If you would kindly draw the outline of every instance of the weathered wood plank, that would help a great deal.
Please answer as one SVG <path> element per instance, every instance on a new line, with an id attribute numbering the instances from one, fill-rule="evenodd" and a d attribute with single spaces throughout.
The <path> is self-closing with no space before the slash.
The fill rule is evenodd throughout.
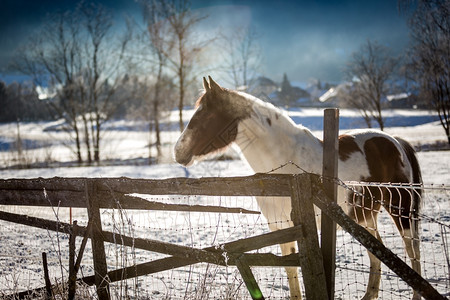
<path id="1" fill-rule="evenodd" d="M 40 218 L 24 215 L 0 211 L 0 219 L 2 220 L 20 224 L 53 231 L 62 232 L 68 234 L 71 232 L 71 225 L 63 222 L 57 222 Z M 78 234 L 84 234 L 86 228 L 79 226 Z"/>
<path id="2" fill-rule="evenodd" d="M 69 239 L 69 269 L 68 290 L 68 300 L 72 300 L 75 298 L 76 286 L 76 280 L 77 274 L 75 270 L 75 245 L 77 233 L 78 226 L 77 225 L 77 221 L 74 221 L 73 224 Z"/>
<path id="3" fill-rule="evenodd" d="M 298 239 L 298 243 L 300 263 L 305 287 L 305 292 L 307 299 L 317 299 L 319 300 L 328 299 L 325 275 L 323 265 L 322 254 L 320 249 L 312 200 L 312 192 L 310 174 L 297 174 L 292 179 L 292 198 L 291 196 L 292 207 L 291 218 L 295 226 L 301 224 L 301 231 L 302 233 Z"/>
<path id="4" fill-rule="evenodd" d="M 232 177 L 216 178 L 218 177 L 192 178 L 174 178 L 158 180 L 119 178 L 110 179 L 106 178 L 101 181 L 102 189 L 107 190 L 111 190 L 125 194 L 134 193 L 157 195 L 196 195 L 227 196 L 289 196 L 289 186 L 287 178 L 291 176 L 286 174 L 256 174 L 251 176 Z"/>
<path id="5" fill-rule="evenodd" d="M 109 300 L 110 298 L 109 279 L 107 273 L 107 267 L 106 256 L 104 246 L 104 241 L 101 218 L 98 202 L 97 184 L 95 181 L 86 182 L 85 190 L 87 203 L 89 220 L 92 224 L 91 231 L 91 240 L 93 256 L 93 260 L 95 273 L 95 279 L 97 294 L 100 300 Z"/>
<path id="6" fill-rule="evenodd" d="M 56 177 L 51 178 L 43 178 L 21 179 L 0 179 L 0 190 L 31 190 L 42 191 L 44 188 L 48 191 L 56 190 L 67 191 L 84 192 L 84 185 L 86 181 L 92 180 L 93 179 L 81 178 L 74 178 Z"/>
<path id="7" fill-rule="evenodd" d="M 118 281 L 125 279 L 131 279 L 137 277 L 156 273 L 176 268 L 187 266 L 198 262 L 184 258 L 174 257 L 170 257 L 139 264 L 130 267 L 114 270 L 107 273 L 112 283 Z M 274 256 L 273 254 L 243 254 L 250 266 L 298 266 L 298 254 L 292 254 L 287 256 L 281 257 Z M 95 284 L 93 276 L 87 276 L 79 280 L 83 281 L 86 284 L 91 285 Z M 235 265 L 235 263 L 228 262 L 228 265 Z M 265 262 L 261 261 L 261 258 L 268 261 Z"/>
<path id="8" fill-rule="evenodd" d="M 338 150 L 339 145 L 338 141 L 339 125 L 339 109 L 327 109 L 324 111 L 323 152 L 323 167 L 322 171 L 323 179 L 323 185 L 325 192 L 331 201 L 337 202 L 337 188 L 336 179 L 338 175 Z M 323 212 L 321 212 L 321 250 L 323 258 L 325 275 L 328 292 L 328 296 L 330 300 L 334 299 L 335 289 L 335 267 L 336 245 L 336 223 Z"/>
<path id="9" fill-rule="evenodd" d="M 47 256 L 46 252 L 43 252 L 42 254 L 43 264 L 44 276 L 45 286 L 45 290 L 44 299 L 52 299 L 52 287 L 51 282 L 49 277 L 49 273 L 47 260 Z"/>
<path id="10" fill-rule="evenodd" d="M 0 190 L 0 205 L 15 205 L 30 206 L 63 207 L 86 208 L 85 200 L 85 196 L 84 192 L 72 191 L 49 191 L 42 189 L 38 190 Z"/>
<path id="11" fill-rule="evenodd" d="M 102 192 L 100 197 L 101 199 L 99 204 L 100 208 L 132 209 L 139 210 L 152 210 L 175 211 L 198 212 L 227 213 L 259 214 L 260 214 L 260 211 L 249 210 L 237 207 L 229 207 L 209 205 L 198 205 L 176 204 L 165 203 L 154 201 L 150 201 L 135 196 L 123 195 L 120 194 L 110 195 L 106 192 Z"/>
<path id="12" fill-rule="evenodd" d="M 106 231 L 102 232 L 103 241 L 111 243 L 119 243 L 123 245 L 174 256 L 191 259 L 198 262 L 207 262 L 224 265 L 234 265 L 235 255 L 239 255 L 246 251 L 250 251 L 276 244 L 289 242 L 297 239 L 300 234 L 300 226 L 285 229 L 256 236 L 242 239 L 226 243 L 217 247 L 211 247 L 204 249 L 196 249 L 191 247 L 163 242 L 149 239 L 135 238 L 124 236 L 117 237 L 117 234 Z M 0 211 L 0 219 L 12 222 L 53 231 L 62 232 L 68 234 L 72 231 L 72 225 L 66 223 L 53 221 L 29 216 L 5 212 Z M 292 258 L 286 259 L 277 256 L 273 256 L 264 254 L 258 259 L 258 255 L 252 254 L 253 258 L 249 259 L 251 265 L 264 265 L 273 266 L 280 264 L 279 266 L 298 266 L 298 256 L 296 260 Z M 86 232 L 90 229 L 82 226 L 77 226 L 77 236 L 83 236 L 83 244 L 86 237 L 91 235 Z M 224 253 L 227 253 L 228 261 L 224 259 Z M 77 264 L 79 265 L 78 259 Z"/>
<path id="13" fill-rule="evenodd" d="M 154 201 L 150 201 L 134 196 L 123 195 L 118 193 L 102 191 L 98 193 L 99 204 L 99 208 L 106 208 L 144 210 L 184 211 L 189 212 L 235 213 L 260 214 L 260 212 L 236 207 L 210 206 L 177 204 L 163 203 Z M 0 193 L 0 205 L 17 205 L 30 206 L 86 208 L 85 192 L 64 191 L 22 190 L 2 190 Z"/>
<path id="14" fill-rule="evenodd" d="M 225 178 L 201 178 L 197 179 L 187 178 L 175 178 L 159 180 L 116 178 L 97 179 L 93 178 L 58 178 L 16 179 L 0 180 L 0 205 L 52 206 L 57 207 L 86 207 L 86 202 L 84 190 L 84 185 L 93 182 L 99 182 L 98 194 L 99 208 L 115 208 L 120 207 L 126 209 L 173 210 L 180 211 L 216 212 L 229 213 L 260 213 L 255 211 L 245 210 L 238 208 L 226 208 L 171 204 L 165 204 L 145 200 L 138 197 L 132 197 L 126 194 L 176 195 L 190 195 L 243 196 L 261 195 L 270 196 L 284 196 L 289 195 L 287 180 L 291 175 L 281 174 L 257 174 L 252 176 Z"/>
<path id="15" fill-rule="evenodd" d="M 216 178 L 218 177 L 192 178 L 148 179 L 114 178 L 62 178 L 58 177 L 50 178 L 22 179 L 4 179 L 0 180 L 0 191 L 9 190 L 29 190 L 42 192 L 45 187 L 46 192 L 53 191 L 66 191 L 83 192 L 85 182 L 95 181 L 99 183 L 99 191 L 115 192 L 125 194 L 137 193 L 155 195 L 194 195 L 227 196 L 289 196 L 289 186 L 287 178 L 292 175 L 286 174 L 256 174 L 251 176 L 231 177 Z"/>
<path id="16" fill-rule="evenodd" d="M 250 294 L 253 300 L 261 300 L 265 299 L 259 287 L 253 274 L 245 257 L 241 256 L 236 259 L 236 266 L 239 271 Z"/>

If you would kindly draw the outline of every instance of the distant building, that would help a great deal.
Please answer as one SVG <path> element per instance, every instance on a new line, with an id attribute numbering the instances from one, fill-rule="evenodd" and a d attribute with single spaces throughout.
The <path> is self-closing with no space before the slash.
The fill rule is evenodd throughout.
<path id="1" fill-rule="evenodd" d="M 415 108 L 427 108 L 427 103 L 422 100 L 416 95 L 410 92 L 403 92 L 395 94 L 389 95 L 382 99 L 383 108 L 403 108 L 408 109 Z M 350 90 L 353 84 L 352 82 L 345 82 L 330 88 L 320 96 L 318 100 L 324 106 L 333 106 L 341 108 L 352 108 L 352 106 L 346 101 L 345 96 L 346 90 Z"/>
<path id="2" fill-rule="evenodd" d="M 247 91 L 251 94 L 264 100 L 269 101 L 278 106 L 310 106 L 312 103 L 311 97 L 308 91 L 296 86 L 291 86 L 286 77 L 284 78 L 283 83 L 279 84 L 272 80 L 266 77 L 258 77 L 252 84 Z"/>

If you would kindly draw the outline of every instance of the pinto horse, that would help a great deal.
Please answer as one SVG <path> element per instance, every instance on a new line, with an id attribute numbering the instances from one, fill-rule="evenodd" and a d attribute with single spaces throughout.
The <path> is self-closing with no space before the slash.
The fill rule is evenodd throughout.
<path id="1" fill-rule="evenodd" d="M 272 105 L 243 92 L 234 91 L 223 88 L 209 77 L 209 81 L 203 77 L 204 94 L 197 100 L 196 111 L 176 143 L 174 150 L 175 161 L 188 167 L 195 161 L 222 150 L 232 144 L 237 145 L 239 151 L 255 172 L 300 173 L 298 166 L 305 172 L 321 174 L 322 168 L 323 142 L 314 136 L 307 128 L 296 124 L 282 111 Z M 349 132 L 339 137 L 339 149 L 338 178 L 345 181 L 390 182 L 421 184 L 420 168 L 413 149 L 406 141 L 376 130 L 359 130 Z M 420 191 L 415 194 L 406 191 L 392 190 L 388 188 L 372 190 L 369 186 L 368 191 L 372 197 L 364 197 L 340 188 L 338 192 L 338 203 L 352 219 L 366 228 L 374 236 L 381 241 L 377 226 L 377 217 L 382 205 L 391 216 L 401 235 L 413 269 L 420 274 L 420 253 L 417 216 L 420 202 Z M 279 230 L 293 225 L 290 219 L 291 207 L 290 198 L 274 199 L 263 197 L 257 197 L 258 205 L 268 221 L 270 230 Z M 379 290 L 381 262 L 368 251 L 370 262 L 370 273 L 366 292 L 363 299 L 377 299 Z M 291 299 L 301 299 L 297 267 L 286 267 Z M 296 251 L 295 242 L 280 245 L 282 254 L 286 255 Z M 415 291 L 412 299 L 420 299 Z"/>

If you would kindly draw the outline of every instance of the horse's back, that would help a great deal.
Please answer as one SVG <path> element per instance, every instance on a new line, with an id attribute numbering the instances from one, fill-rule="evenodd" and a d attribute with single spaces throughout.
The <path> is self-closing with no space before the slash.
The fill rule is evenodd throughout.
<path id="1" fill-rule="evenodd" d="M 339 136 L 339 168 L 340 178 L 344 180 L 348 180 L 378 182 L 418 183 L 420 183 L 420 168 L 413 149 L 406 141 L 392 136 L 381 131 L 373 130 L 355 130 Z"/>

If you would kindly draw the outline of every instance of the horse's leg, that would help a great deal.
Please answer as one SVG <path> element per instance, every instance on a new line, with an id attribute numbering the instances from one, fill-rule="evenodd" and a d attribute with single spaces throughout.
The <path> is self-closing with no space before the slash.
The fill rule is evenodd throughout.
<path id="1" fill-rule="evenodd" d="M 412 268 L 415 271 L 420 275 L 421 275 L 420 251 L 420 242 L 417 230 L 406 229 L 402 231 L 402 236 L 407 254 L 410 259 Z M 412 299 L 415 300 L 421 299 L 421 297 L 414 289 Z"/>
<path id="2" fill-rule="evenodd" d="M 389 212 L 403 240 L 406 252 L 411 262 L 411 268 L 421 276 L 420 251 L 420 241 L 418 229 L 418 219 L 414 212 L 414 199 L 415 193 L 404 189 L 395 190 L 391 189 L 391 197 L 389 205 L 385 205 L 386 210 Z M 414 290 L 412 299 L 416 300 L 422 297 Z"/>
<path id="3" fill-rule="evenodd" d="M 350 194 L 348 198 L 349 208 L 348 215 L 356 222 L 364 228 L 381 242 L 382 240 L 377 228 L 377 223 L 378 213 L 381 207 L 380 201 L 373 201 L 373 199 L 380 199 L 381 195 L 381 191 L 370 187 L 368 188 L 364 188 L 360 191 L 366 195 L 366 197 L 361 197 L 355 194 Z M 361 299 L 365 300 L 378 299 L 379 288 L 381 279 L 381 261 L 374 256 L 370 251 L 367 251 L 370 261 L 370 268 L 369 279 L 364 297 Z"/>
<path id="4" fill-rule="evenodd" d="M 420 257 L 421 259 L 420 250 L 420 242 L 418 230 L 417 220 L 414 218 L 408 221 L 409 217 L 399 216 L 401 217 L 393 217 L 395 223 L 402 237 L 407 254 L 411 262 L 411 266 L 414 271 L 421 275 L 421 268 Z M 422 297 L 414 290 L 412 299 L 416 300 Z"/>
<path id="5" fill-rule="evenodd" d="M 379 288 L 381 279 L 381 261 L 374 256 L 370 251 L 367 251 L 370 261 L 370 270 L 368 283 L 364 297 L 362 299 L 367 300 L 378 299 Z M 377 229 L 372 226 L 368 226 L 366 229 L 382 243 L 381 237 Z"/>
<path id="6" fill-rule="evenodd" d="M 267 197 L 256 197 L 259 206 L 264 215 L 267 219 L 270 231 L 274 231 L 293 226 L 292 222 L 290 221 L 291 203 L 290 197 L 277 198 L 276 203 L 273 198 Z M 285 269 L 287 274 L 290 294 L 290 299 L 302 299 L 298 276 L 298 267 L 286 267 Z M 280 244 L 282 255 L 288 255 L 296 252 L 296 242 L 288 242 L 290 243 Z"/>
<path id="7" fill-rule="evenodd" d="M 291 300 L 298 299 L 302 299 L 301 292 L 298 275 L 298 268 L 296 267 L 286 267 L 285 269 L 287 274 L 288 280 L 289 285 L 290 297 Z M 291 243 L 280 244 L 282 255 L 288 255 L 296 252 L 295 242 L 289 242 Z"/>

